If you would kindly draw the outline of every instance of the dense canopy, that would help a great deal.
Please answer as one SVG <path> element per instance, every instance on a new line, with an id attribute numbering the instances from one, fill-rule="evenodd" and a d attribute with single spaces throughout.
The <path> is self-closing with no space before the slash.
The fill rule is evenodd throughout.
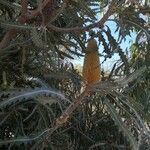
<path id="1" fill-rule="evenodd" d="M 150 27 L 149 23 L 150 17 L 150 4 L 149 0 L 0 0 L 0 105 L 0 149 L 35 149 L 70 150 L 101 149 L 108 150 L 112 149 L 117 150 L 148 150 L 150 146 L 150 43 Z M 87 86 L 82 75 L 73 62 L 78 58 L 83 58 L 87 52 L 87 41 L 92 38 L 96 40 L 99 48 L 96 54 L 100 56 L 101 81 L 93 85 Z M 103 64 L 117 56 L 112 66 L 105 72 L 106 68 L 103 68 Z"/>

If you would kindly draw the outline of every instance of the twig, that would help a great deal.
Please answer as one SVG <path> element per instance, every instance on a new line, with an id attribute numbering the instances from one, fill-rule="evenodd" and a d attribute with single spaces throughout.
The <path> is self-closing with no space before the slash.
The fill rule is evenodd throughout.
<path id="1" fill-rule="evenodd" d="M 22 16 L 27 13 L 28 9 L 27 7 L 28 5 L 28 1 L 26 0 L 21 0 L 21 5 L 22 9 L 21 10 L 21 14 Z"/>
<path id="2" fill-rule="evenodd" d="M 7 45 L 11 40 L 17 33 L 17 30 L 16 29 L 12 29 L 8 31 L 7 32 L 4 37 L 0 43 L 0 52 L 4 47 L 8 46 Z M 21 0 L 21 8 L 22 6 L 21 11 L 21 15 L 18 20 L 18 22 L 23 23 L 21 24 L 25 23 L 27 18 L 26 19 L 25 15 L 27 12 L 27 8 L 28 4 L 27 0 Z"/>
<path id="3" fill-rule="evenodd" d="M 65 28 L 60 28 L 53 25 L 52 24 L 47 26 L 48 31 L 49 30 L 53 30 L 57 32 L 66 32 L 64 33 L 69 32 L 76 32 L 85 31 L 89 31 L 90 29 L 103 26 L 104 24 L 107 20 L 113 13 L 113 5 L 110 5 L 109 9 L 108 10 L 104 15 L 101 20 L 95 23 L 89 25 L 85 27 L 79 27 Z"/>
<path id="4" fill-rule="evenodd" d="M 69 117 L 72 113 L 82 102 L 85 97 L 90 94 L 91 91 L 90 90 L 91 86 L 87 86 L 83 92 L 73 101 L 74 102 L 70 104 L 68 108 L 64 111 L 60 117 L 56 119 L 56 123 L 54 123 L 56 127 L 58 126 L 62 126 L 65 122 L 66 123 Z"/>
<path id="5" fill-rule="evenodd" d="M 35 10 L 29 12 L 27 9 L 27 2 L 26 0 L 22 0 L 21 3 L 22 6 L 21 11 L 21 15 L 18 19 L 18 22 L 22 24 L 23 24 L 30 21 L 32 19 L 38 15 L 40 15 L 40 10 L 39 8 L 40 6 Z M 4 36 L 4 37 L 0 43 L 0 53 L 1 51 L 1 50 L 7 46 L 7 45 L 11 40 L 12 39 L 17 35 L 18 31 L 19 30 L 14 29 L 10 29 L 12 30 L 7 31 L 5 35 Z M 42 9 L 48 4 L 50 4 L 48 3 L 52 0 L 47 0 L 43 2 Z"/>
<path id="6" fill-rule="evenodd" d="M 85 27 L 81 27 L 65 28 L 61 28 L 51 25 L 47 26 L 47 29 L 56 31 L 57 32 L 68 32 L 75 31 L 73 32 L 87 31 L 91 29 L 96 27 L 100 27 L 103 26 L 106 21 L 113 13 L 113 3 L 111 3 L 109 8 L 108 9 L 108 10 L 100 21 L 97 22 L 92 24 Z M 21 12 L 24 13 L 26 12 L 24 15 L 19 17 L 18 22 L 22 24 L 28 22 L 35 17 L 41 14 L 41 5 L 35 10 L 28 12 L 27 12 L 27 8 L 25 6 L 27 5 L 26 2 L 27 1 L 22 0 L 22 5 L 24 5 L 25 5 L 24 7 L 22 6 L 22 8 Z M 11 29 L 6 33 L 4 37 L 0 43 L 0 51 L 7 46 L 7 45 L 11 40 L 14 36 L 15 37 L 18 32 L 19 31 L 15 29 Z M 51 0 L 45 0 L 42 4 L 42 11 L 44 8 L 45 12 L 50 6 L 49 4 L 53 5 Z M 57 12 L 56 13 L 52 11 L 48 13 L 55 13 L 54 18 L 53 16 L 51 21 L 54 21 L 60 12 L 62 12 L 62 10 L 61 8 L 59 13 L 59 11 Z M 67 4 L 68 0 L 64 0 L 64 3 L 62 4 L 63 8 L 64 9 Z M 45 24 L 49 22 L 49 19 L 47 19 L 45 23 Z M 44 15 L 52 17 L 51 16 L 50 14 L 46 14 Z"/>

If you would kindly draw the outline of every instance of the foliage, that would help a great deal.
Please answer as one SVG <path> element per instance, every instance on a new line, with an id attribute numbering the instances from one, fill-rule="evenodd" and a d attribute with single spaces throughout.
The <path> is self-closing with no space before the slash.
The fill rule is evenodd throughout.
<path id="1" fill-rule="evenodd" d="M 150 38 L 149 27 L 149 1 L 132 0 L 116 0 L 112 1 L 104 0 L 52 0 L 27 0 L 0 0 L 0 68 L 1 72 L 0 85 L 0 145 L 1 149 L 59 149 L 64 150 L 69 149 L 120 149 L 147 150 L 150 146 L 150 79 L 149 80 L 150 72 L 150 47 L 149 42 Z M 103 47 L 103 52 L 99 55 L 104 58 L 104 62 L 118 54 L 120 58 L 115 64 L 107 78 L 105 77 L 105 73 L 102 74 L 102 81 L 90 87 L 86 87 L 82 77 L 71 62 L 76 57 L 83 57 L 86 47 L 87 40 L 91 34 Z M 127 51 L 129 55 L 121 47 L 121 43 L 133 33 L 136 35 L 136 40 Z M 112 32 L 111 27 L 106 25 L 107 21 L 116 22 L 116 38 Z M 97 16 L 100 13 L 102 17 Z"/>

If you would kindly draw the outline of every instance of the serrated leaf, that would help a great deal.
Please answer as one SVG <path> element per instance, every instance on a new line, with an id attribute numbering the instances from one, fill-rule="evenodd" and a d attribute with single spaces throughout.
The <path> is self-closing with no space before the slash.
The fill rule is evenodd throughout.
<path id="1" fill-rule="evenodd" d="M 89 6 L 88 7 L 87 3 L 82 0 L 78 0 L 79 5 L 84 11 L 85 9 L 86 14 L 87 14 L 95 20 L 96 20 L 95 13 L 95 12 L 91 10 Z"/>
<path id="2" fill-rule="evenodd" d="M 29 100 L 33 100 L 32 98 L 36 97 L 37 96 L 42 95 L 44 94 L 49 95 L 49 94 L 53 96 L 55 95 L 56 97 L 56 95 L 63 100 L 66 100 L 70 102 L 68 99 L 66 99 L 64 95 L 59 92 L 53 90 L 43 89 L 37 88 L 33 90 L 32 89 L 28 89 L 28 93 L 24 88 L 24 91 L 16 93 L 15 92 L 15 96 L 9 98 L 1 102 L 0 103 L 0 108 L 4 108 L 8 106 L 12 106 L 11 105 L 13 106 L 19 103 L 24 102 Z"/>
<path id="3" fill-rule="evenodd" d="M 6 22 L 3 21 L 1 23 L 0 21 L 0 26 L 4 28 L 5 28 L 9 29 L 7 28 L 14 29 L 27 30 L 34 30 L 36 28 L 38 28 L 30 25 L 24 25 L 17 23 L 19 24 L 15 24 L 12 22 L 13 23 L 9 22 L 4 21 Z"/>
<path id="4" fill-rule="evenodd" d="M 119 116 L 113 105 L 109 102 L 107 98 L 105 96 L 105 98 L 104 102 L 107 107 L 108 110 L 110 114 L 116 123 L 128 138 L 133 149 L 133 150 L 137 150 L 138 148 L 138 143 L 137 142 L 131 133 L 127 128 L 122 121 L 121 117 Z"/>

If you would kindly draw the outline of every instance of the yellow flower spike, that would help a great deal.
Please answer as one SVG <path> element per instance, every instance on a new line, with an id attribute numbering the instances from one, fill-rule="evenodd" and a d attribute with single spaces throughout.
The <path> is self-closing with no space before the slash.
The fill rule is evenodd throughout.
<path id="1" fill-rule="evenodd" d="M 96 40 L 94 38 L 90 38 L 92 39 L 89 39 L 85 53 L 84 63 L 83 65 L 83 69 L 82 73 L 84 81 L 88 84 L 86 85 L 89 85 L 94 84 L 100 81 L 101 79 L 101 75 L 100 62 L 98 52 L 98 48 Z"/>

